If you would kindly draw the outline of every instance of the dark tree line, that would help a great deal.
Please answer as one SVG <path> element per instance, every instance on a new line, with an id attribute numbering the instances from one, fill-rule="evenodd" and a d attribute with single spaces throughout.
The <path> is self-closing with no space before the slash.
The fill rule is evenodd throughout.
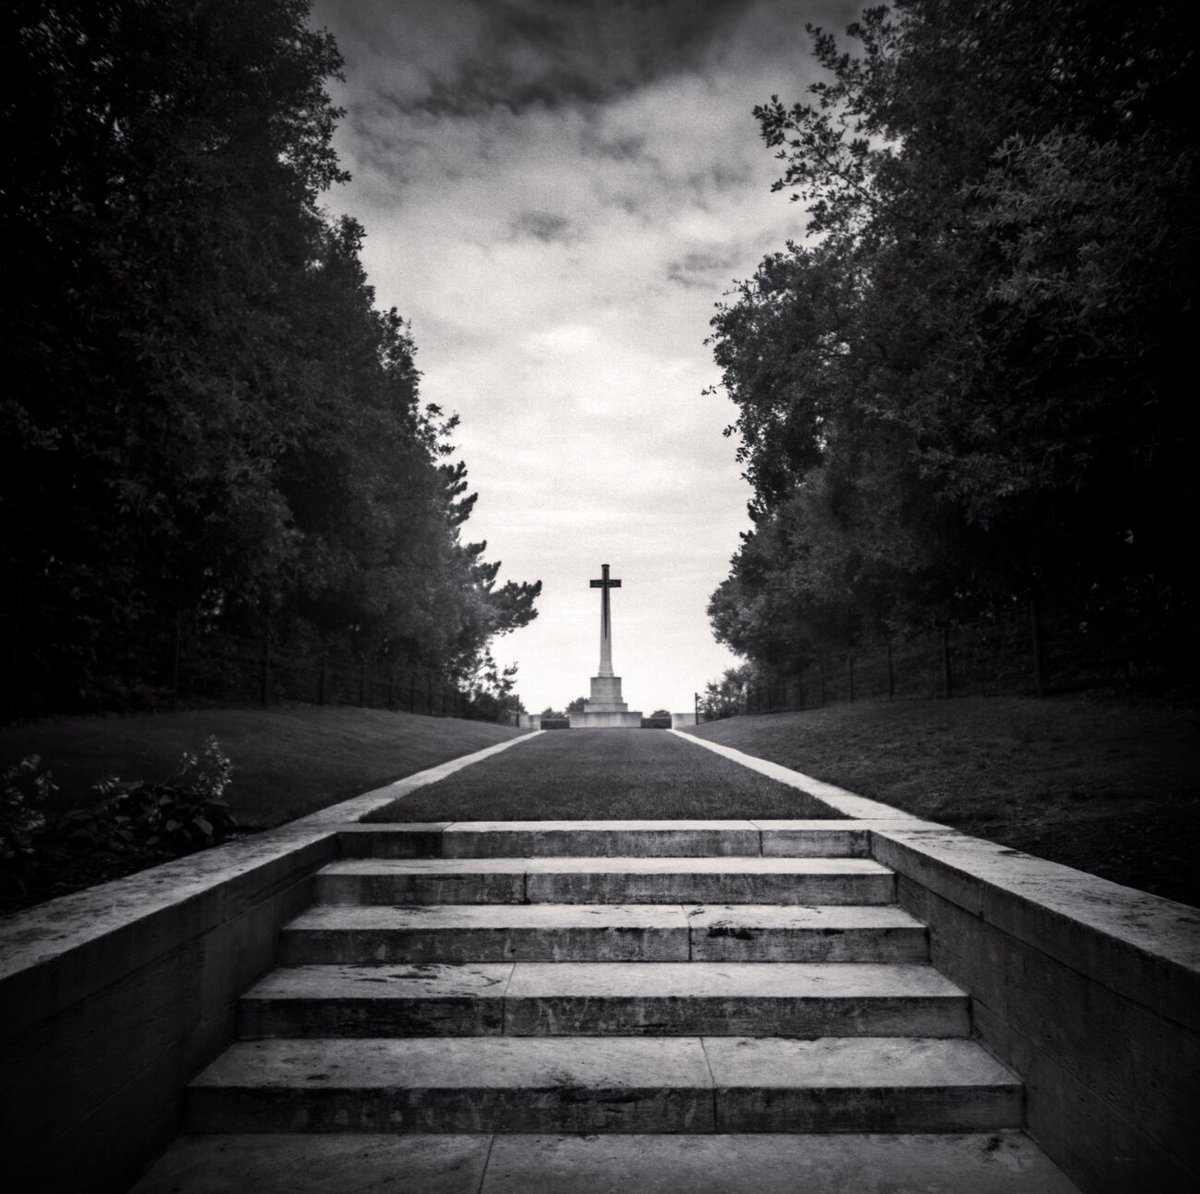
<path id="1" fill-rule="evenodd" d="M 868 9 L 848 31 L 854 52 L 810 27 L 823 75 L 805 104 L 773 100 L 755 110 L 762 135 L 782 163 L 781 188 L 807 207 L 809 237 L 770 255 L 718 310 L 711 343 L 737 413 L 754 523 L 709 607 L 717 638 L 768 671 L 802 666 L 820 654 L 940 620 L 984 615 L 1040 594 L 1140 619 L 1195 655 L 1198 569 L 1195 365 L 1197 337 L 1197 8 L 1187 0 L 898 0 L 892 8 Z"/>
<path id="2" fill-rule="evenodd" d="M 108 645 L 127 627 L 168 622 L 179 612 L 228 631 L 270 634 L 284 644 L 430 667 L 459 680 L 486 666 L 488 640 L 532 620 L 540 583 L 496 585 L 497 567 L 461 533 L 474 501 L 449 439 L 455 420 L 420 400 L 412 339 L 397 311 L 378 311 L 359 259 L 363 230 L 350 219 L 330 220 L 317 207 L 321 192 L 344 177 L 330 142 L 339 113 L 324 90 L 342 64 L 331 35 L 308 28 L 308 0 L 14 0 L 3 15 L 0 138 L 5 158 L 0 194 L 0 250 L 3 254 L 4 393 L 0 401 L 0 497 L 8 629 L 35 653 L 35 663 L 85 688 L 110 666 Z"/>

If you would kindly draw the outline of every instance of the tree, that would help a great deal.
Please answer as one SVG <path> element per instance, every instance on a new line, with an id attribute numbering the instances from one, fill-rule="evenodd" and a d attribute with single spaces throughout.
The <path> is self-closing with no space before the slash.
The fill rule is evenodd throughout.
<path id="1" fill-rule="evenodd" d="M 10 595 L 6 635 L 30 643 L 25 669 L 58 679 L 62 701 L 129 667 L 117 654 L 128 630 L 168 626 L 182 612 L 204 627 L 260 634 L 268 621 L 275 640 L 422 665 L 458 680 L 472 675 L 490 638 L 532 620 L 539 583 L 496 582 L 498 568 L 461 535 L 472 505 L 461 462 L 450 463 L 454 419 L 420 401 L 414 342 L 399 313 L 378 311 L 359 258 L 363 231 L 353 220 L 329 221 L 317 207 L 321 191 L 344 176 L 330 141 L 339 113 L 324 89 L 342 64 L 331 35 L 308 27 L 308 0 L 185 0 L 165 5 L 136 0 L 17 0 L 1 17 L 6 70 L 0 124 L 6 158 L 0 206 L 6 393 L 0 401 L 0 512 L 5 570 L 21 587 Z"/>
<path id="2" fill-rule="evenodd" d="M 582 696 L 571 701 L 566 707 L 566 712 L 568 715 L 572 713 L 580 713 L 584 711 L 584 707 L 588 699 Z"/>
<path id="3" fill-rule="evenodd" d="M 1196 91 L 1195 10 L 1174 0 L 1130 8 L 1110 2 L 900 0 L 893 8 L 870 9 L 848 30 L 861 52 L 843 54 L 832 36 L 813 29 L 816 56 L 828 75 L 812 87 L 812 103 L 787 106 L 775 98 L 756 110 L 764 138 L 785 166 L 777 185 L 807 205 L 810 238 L 769 256 L 716 315 L 712 341 L 725 388 L 738 406 L 739 457 L 754 488 L 753 526 L 709 608 L 718 637 L 770 668 L 803 664 L 824 646 L 848 646 L 891 629 L 1000 606 L 1034 590 L 1080 595 L 1100 592 L 1161 617 L 1187 613 L 1198 567 L 1195 519 L 1177 536 L 1172 515 L 1197 506 L 1186 446 L 1198 430 L 1195 405 L 1179 382 L 1182 353 L 1196 331 L 1195 258 L 1196 145 L 1183 97 Z"/>

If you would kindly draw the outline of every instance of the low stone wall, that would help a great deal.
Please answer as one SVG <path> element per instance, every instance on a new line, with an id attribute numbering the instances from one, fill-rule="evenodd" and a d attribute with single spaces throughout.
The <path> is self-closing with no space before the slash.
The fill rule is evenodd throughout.
<path id="1" fill-rule="evenodd" d="M 123 1190 L 179 1131 L 184 1085 L 233 1040 L 236 1000 L 274 964 L 280 926 L 311 904 L 313 872 L 338 855 L 338 829 L 453 771 L 525 740 L 517 737 L 264 833 L 0 918 L 0 1139 L 4 1188 L 17 1194 L 68 1191 L 74 1194 Z"/>
<path id="2" fill-rule="evenodd" d="M 1086 1194 L 1192 1194 L 1200 1184 L 1200 911 L 941 827 L 872 826 L 872 856 L 897 872 L 901 904 L 930 926 L 933 965 L 971 993 L 975 1034 L 1027 1084 L 1027 1131 Z"/>

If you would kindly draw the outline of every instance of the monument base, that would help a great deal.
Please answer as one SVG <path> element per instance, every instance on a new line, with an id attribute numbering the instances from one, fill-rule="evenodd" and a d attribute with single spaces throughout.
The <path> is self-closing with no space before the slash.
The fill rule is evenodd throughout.
<path id="1" fill-rule="evenodd" d="M 609 710 L 605 711 L 587 710 L 587 705 L 582 713 L 573 712 L 569 716 L 571 728 L 641 728 L 642 713 L 638 711 Z"/>

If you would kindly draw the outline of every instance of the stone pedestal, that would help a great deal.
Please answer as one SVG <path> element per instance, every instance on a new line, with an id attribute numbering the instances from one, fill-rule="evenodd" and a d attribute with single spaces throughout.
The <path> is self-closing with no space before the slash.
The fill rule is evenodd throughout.
<path id="1" fill-rule="evenodd" d="M 590 683 L 591 688 L 589 701 L 585 702 L 584 712 L 623 712 L 627 710 L 627 704 L 622 700 L 621 677 L 601 674 L 591 678 Z"/>
<path id="2" fill-rule="evenodd" d="M 598 712 L 588 711 L 586 705 L 583 713 L 574 713 L 570 715 L 571 728 L 640 728 L 643 714 L 639 711 L 608 711 Z"/>

